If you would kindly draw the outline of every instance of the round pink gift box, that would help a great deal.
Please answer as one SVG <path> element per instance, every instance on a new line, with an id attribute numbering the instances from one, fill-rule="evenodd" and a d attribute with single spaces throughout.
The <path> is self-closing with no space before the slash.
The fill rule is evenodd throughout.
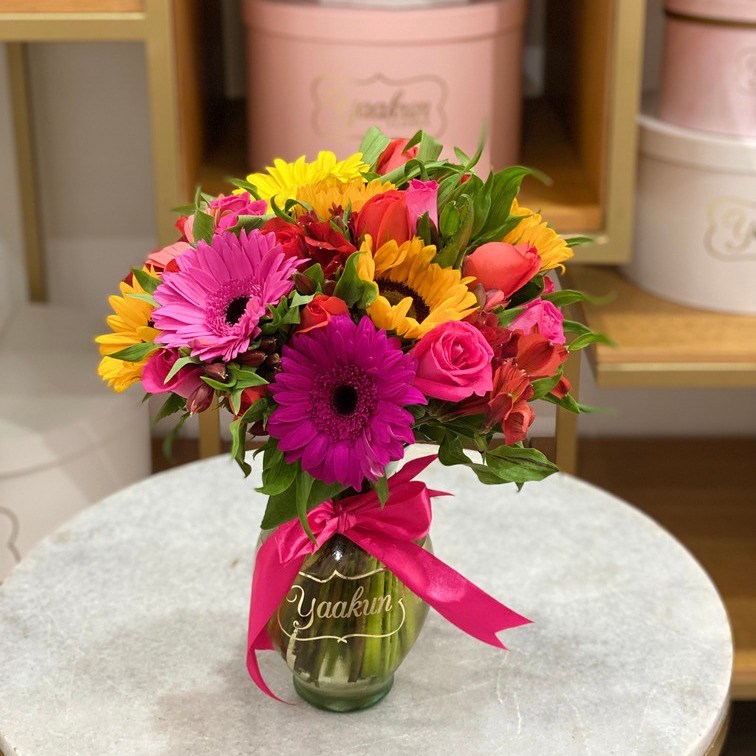
<path id="1" fill-rule="evenodd" d="M 677 125 L 712 132 L 756 137 L 756 0 L 666 0 L 665 46 L 661 85 L 660 116 L 664 120 Z"/>
<path id="2" fill-rule="evenodd" d="M 518 161 L 520 127 L 522 38 L 526 9 L 526 0 L 501 0 L 460 5 L 405 8 L 338 6 L 258 0 L 246 0 L 245 11 L 248 45 L 248 87 L 249 157 L 252 170 L 263 170 L 277 156 L 291 161 L 305 154 L 310 161 L 323 149 L 331 149 L 340 159 L 356 152 L 366 129 L 375 124 L 391 137 L 410 136 L 422 128 L 443 142 L 450 149 L 457 145 L 471 156 L 477 148 L 484 123 L 488 128 L 488 144 L 479 165 L 484 172 L 491 164 L 499 169 Z"/>

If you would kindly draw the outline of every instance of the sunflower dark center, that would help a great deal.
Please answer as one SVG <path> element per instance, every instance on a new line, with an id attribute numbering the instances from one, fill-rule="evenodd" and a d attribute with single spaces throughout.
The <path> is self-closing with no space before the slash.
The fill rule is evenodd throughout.
<path id="1" fill-rule="evenodd" d="M 430 312 L 430 308 L 419 293 L 409 286 L 403 283 L 387 280 L 379 280 L 381 295 L 386 298 L 392 306 L 399 304 L 403 299 L 408 297 L 412 300 L 412 304 L 407 312 L 407 316 L 413 318 L 419 323 L 425 320 L 428 316 Z"/>
<path id="2" fill-rule="evenodd" d="M 246 296 L 234 298 L 227 306 L 225 313 L 225 319 L 228 324 L 233 325 L 239 322 L 246 309 L 247 304 L 249 301 L 250 297 Z"/>
<path id="3" fill-rule="evenodd" d="M 335 411 L 340 415 L 349 415 L 353 413 L 356 408 L 358 400 L 358 393 L 355 387 L 348 385 L 339 385 L 333 390 L 332 400 Z"/>

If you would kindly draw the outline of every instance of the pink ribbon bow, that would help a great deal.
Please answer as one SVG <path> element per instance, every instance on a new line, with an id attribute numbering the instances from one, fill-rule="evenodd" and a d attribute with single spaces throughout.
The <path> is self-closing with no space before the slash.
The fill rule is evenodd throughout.
<path id="1" fill-rule="evenodd" d="M 310 529 L 321 544 L 336 533 L 341 533 L 378 560 L 412 591 L 448 620 L 470 635 L 495 647 L 506 649 L 495 633 L 531 622 L 502 604 L 414 542 L 427 536 L 431 521 L 431 497 L 447 494 L 429 489 L 414 477 L 437 457 L 431 455 L 406 463 L 401 470 L 388 480 L 389 496 L 383 508 L 373 491 L 336 502 L 326 500 L 307 514 Z M 250 676 L 262 691 L 280 701 L 264 682 L 257 662 L 256 651 L 273 649 L 264 627 L 292 585 L 306 557 L 320 547 L 310 540 L 297 519 L 279 526 L 259 549 L 254 567 L 249 619 L 247 665 Z"/>

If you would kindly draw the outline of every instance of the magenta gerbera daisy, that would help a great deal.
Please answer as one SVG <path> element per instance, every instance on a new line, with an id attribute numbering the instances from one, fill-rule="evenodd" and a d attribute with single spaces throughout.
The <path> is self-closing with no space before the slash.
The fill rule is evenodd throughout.
<path id="1" fill-rule="evenodd" d="M 186 250 L 175 258 L 179 271 L 165 273 L 162 282 L 155 290 L 154 297 L 159 306 L 152 311 L 153 323 L 162 333 L 154 340 L 169 347 L 190 347 L 192 355 L 207 361 L 219 358 L 227 362 L 249 347 L 250 340 L 260 333 L 259 320 L 267 311 L 267 305 L 275 305 L 293 289 L 291 275 L 297 264 L 297 259 L 288 259 L 273 234 L 265 234 L 253 229 L 248 235 L 243 230 L 238 237 L 232 231 L 215 234 L 210 244 L 200 241 L 195 249 Z"/>
<path id="2" fill-rule="evenodd" d="M 281 370 L 270 390 L 278 406 L 271 415 L 267 425 L 268 432 L 278 440 L 278 446 L 289 463 L 299 460 L 303 469 L 314 477 L 329 484 L 337 482 L 359 490 L 365 478 L 372 481 L 382 476 L 386 465 L 404 456 L 404 445 L 415 442 L 411 428 L 413 416 L 404 406 L 427 403 L 423 394 L 412 386 L 416 369 L 415 359 L 402 352 L 398 339 L 387 337 L 385 330 L 377 330 L 367 316 L 356 325 L 348 315 L 332 317 L 327 326 L 298 335 L 283 349 Z"/>

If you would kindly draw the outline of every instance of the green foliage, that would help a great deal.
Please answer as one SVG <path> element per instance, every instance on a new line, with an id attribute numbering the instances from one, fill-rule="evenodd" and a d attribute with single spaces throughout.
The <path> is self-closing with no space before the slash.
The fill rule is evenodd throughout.
<path id="1" fill-rule="evenodd" d="M 359 251 L 350 255 L 345 264 L 343 272 L 334 290 L 334 295 L 344 300 L 349 307 L 364 310 L 374 301 L 378 293 L 378 287 L 374 282 L 361 279 L 357 272 L 357 265 L 360 255 L 365 253 Z"/>
<path id="2" fill-rule="evenodd" d="M 143 342 L 132 345 L 109 355 L 114 359 L 122 360 L 128 362 L 139 362 L 154 351 L 161 347 L 151 342 Z"/>

